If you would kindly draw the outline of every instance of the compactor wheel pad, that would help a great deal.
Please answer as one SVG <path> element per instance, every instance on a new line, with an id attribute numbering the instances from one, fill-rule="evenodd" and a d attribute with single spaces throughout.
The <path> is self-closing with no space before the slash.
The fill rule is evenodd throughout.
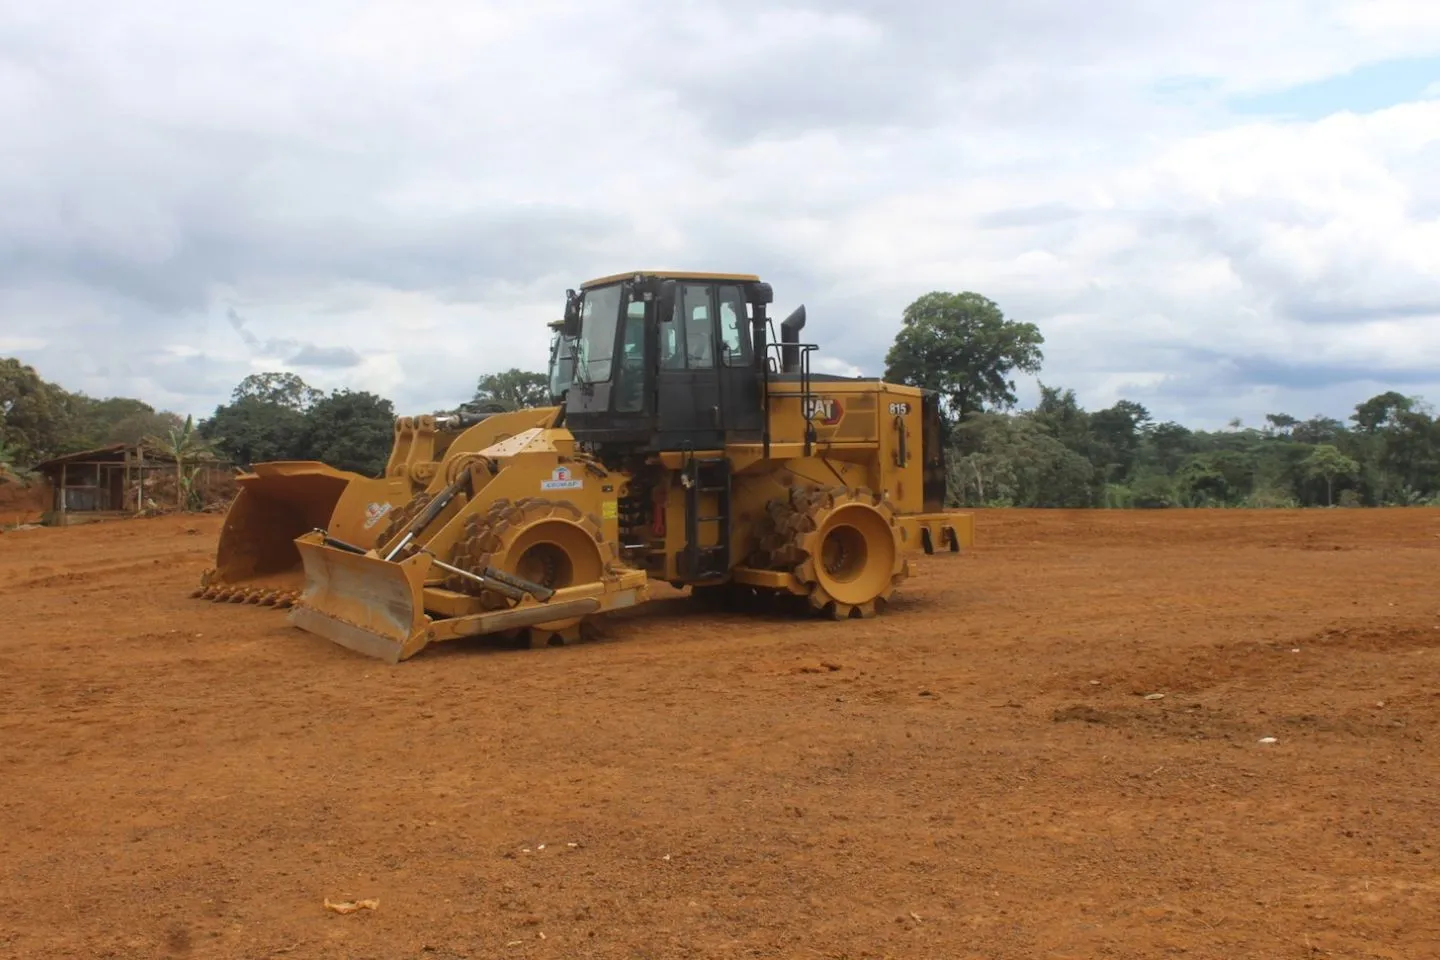
<path id="1" fill-rule="evenodd" d="M 810 608 L 831 619 L 872 618 L 884 609 L 895 589 L 904 579 L 907 571 L 894 506 L 881 495 L 864 488 L 810 488 L 792 488 L 788 497 L 772 501 L 768 506 L 769 528 L 751 562 L 769 569 L 790 569 L 801 584 Z"/>
<path id="2" fill-rule="evenodd" d="M 468 520 L 464 537 L 457 545 L 451 561 L 456 567 L 479 574 L 489 567 L 556 590 L 615 577 L 615 545 L 605 541 L 599 520 L 568 501 L 534 497 L 514 501 L 499 499 L 486 512 L 472 515 Z M 533 643 L 570 642 L 580 638 L 579 628 L 582 618 L 571 618 L 531 629 Z M 453 576 L 446 582 L 447 588 L 476 595 L 488 609 L 500 609 L 510 605 L 511 601 L 464 578 Z"/>

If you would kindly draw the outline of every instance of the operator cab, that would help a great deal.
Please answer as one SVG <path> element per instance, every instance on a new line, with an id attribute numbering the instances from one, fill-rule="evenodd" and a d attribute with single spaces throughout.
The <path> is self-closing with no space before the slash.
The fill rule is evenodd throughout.
<path id="1" fill-rule="evenodd" d="M 764 426 L 763 387 L 766 309 L 773 297 L 770 286 L 752 275 L 635 273 L 598 279 L 583 285 L 580 293 L 568 291 L 562 335 L 573 342 L 573 373 L 565 399 L 565 425 L 579 441 L 600 445 L 617 444 L 645 450 L 715 449 L 729 442 L 760 441 Z"/>

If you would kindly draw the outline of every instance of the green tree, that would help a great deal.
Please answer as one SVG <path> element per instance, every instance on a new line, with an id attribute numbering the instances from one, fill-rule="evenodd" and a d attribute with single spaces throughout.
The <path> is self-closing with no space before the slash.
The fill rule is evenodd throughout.
<path id="1" fill-rule="evenodd" d="M 1143 405 L 1126 400 L 1120 400 L 1113 406 L 1089 414 L 1089 428 L 1092 435 L 1097 467 L 1105 471 L 1106 480 L 1123 483 L 1129 480 L 1137 465 L 1143 429 L 1151 420 L 1149 412 Z"/>
<path id="2" fill-rule="evenodd" d="M 1379 464 L 1395 489 L 1406 491 L 1404 502 L 1423 501 L 1440 491 L 1440 423 L 1423 410 L 1411 408 L 1397 414 L 1392 425 L 1382 429 L 1383 441 Z"/>
<path id="3" fill-rule="evenodd" d="M 1214 462 L 1212 455 L 1198 455 L 1190 458 L 1178 472 L 1176 478 L 1176 487 L 1184 504 L 1194 507 L 1227 505 L 1234 502 L 1239 495 L 1225 475 Z"/>
<path id="4" fill-rule="evenodd" d="M 901 327 L 886 357 L 885 378 L 889 381 L 925 387 L 940 392 L 947 421 L 950 425 L 989 407 L 1009 409 L 1017 402 L 1012 372 L 1038 373 L 1043 359 L 1041 333 L 1035 324 L 1007 319 L 996 303 L 974 292 L 951 293 L 931 292 L 916 299 L 903 312 Z"/>
<path id="5" fill-rule="evenodd" d="M 1272 413 L 1265 416 L 1269 425 L 1265 430 L 1278 436 L 1289 438 L 1294 427 L 1300 423 L 1296 418 L 1288 414 L 1282 413 L 1276 414 Z"/>
<path id="6" fill-rule="evenodd" d="M 116 424 L 129 418 L 155 414 L 154 408 L 145 402 L 136 399 L 121 397 L 97 399 L 80 394 L 71 394 L 71 404 L 72 414 L 65 445 L 76 450 L 93 448 L 117 441 L 109 439 L 111 432 Z M 141 435 L 162 432 L 167 428 L 161 428 L 142 431 Z"/>
<path id="7" fill-rule="evenodd" d="M 1046 426 L 1033 416 L 993 412 L 972 414 L 956 430 L 956 454 L 952 454 L 949 479 L 950 497 L 953 504 L 1031 507 L 1087 507 L 1095 505 L 1098 494 L 1095 482 L 1095 471 L 1090 462 L 1050 434 Z"/>
<path id="8" fill-rule="evenodd" d="M 1396 426 L 1400 415 L 1411 411 L 1415 401 L 1394 391 L 1388 391 L 1357 405 L 1355 412 L 1350 418 L 1363 433 L 1374 434 L 1382 428 Z"/>
<path id="9" fill-rule="evenodd" d="M 479 379 L 472 403 L 498 402 L 513 410 L 543 406 L 548 403 L 548 378 L 546 374 L 524 371 L 517 368 L 511 368 L 507 371 L 484 375 Z"/>
<path id="10" fill-rule="evenodd" d="M 394 410 L 391 402 L 372 393 L 343 390 L 334 392 L 315 403 L 306 413 L 306 447 L 309 457 L 339 468 L 377 477 L 383 474 L 394 439 Z"/>
<path id="11" fill-rule="evenodd" d="M 164 434 L 173 429 L 181 427 L 184 421 L 178 414 L 168 411 L 136 412 L 120 418 L 108 426 L 101 444 L 111 444 L 115 443 L 134 444 L 139 443 L 147 436 Z"/>
<path id="12" fill-rule="evenodd" d="M 1136 475 L 1130 486 L 1130 505 L 1139 508 L 1169 508 L 1179 506 L 1181 501 L 1174 480 L 1169 474 L 1143 470 Z"/>
<path id="13" fill-rule="evenodd" d="M 63 445 L 67 451 L 89 449 L 117 443 L 135 444 L 150 436 L 166 435 L 169 430 L 183 425 L 183 418 L 170 411 L 156 411 L 154 407 L 141 400 L 125 397 L 108 397 L 100 400 L 79 393 L 70 395 L 70 416 Z"/>
<path id="14" fill-rule="evenodd" d="M 262 399 L 254 395 L 249 395 L 229 404 L 217 407 L 212 417 L 202 422 L 200 429 L 203 435 L 214 440 L 216 447 L 235 463 L 246 466 L 269 461 L 305 459 L 309 457 L 308 416 L 294 407 Z"/>
<path id="15" fill-rule="evenodd" d="M 251 398 L 275 405 L 304 412 L 325 397 L 323 392 L 308 385 L 298 375 L 287 372 L 264 372 L 246 376 L 232 393 L 232 402 L 236 403 Z"/>
<path id="16" fill-rule="evenodd" d="M 1028 414 L 1052 436 L 1077 452 L 1086 453 L 1091 445 L 1090 416 L 1080 405 L 1074 390 L 1048 386 L 1042 383 L 1040 387 L 1040 398 L 1034 410 Z"/>
<path id="17" fill-rule="evenodd" d="M 1293 439 L 1299 442 L 1315 445 L 1322 444 L 1336 444 L 1346 431 L 1343 423 L 1333 418 L 1317 415 L 1294 426 L 1291 435 Z"/>
<path id="18" fill-rule="evenodd" d="M 201 433 L 215 442 L 219 450 L 236 463 L 247 466 L 262 462 L 312 458 L 308 414 L 325 396 L 323 392 L 312 387 L 296 374 L 285 372 L 263 372 L 246 376 L 232 391 L 231 402 L 217 407 L 213 415 L 201 424 Z"/>
<path id="19" fill-rule="evenodd" d="M 1142 428 L 1138 456 L 1140 464 L 1154 472 L 1173 477 L 1188 456 L 1198 451 L 1197 437 L 1188 429 L 1171 420 L 1156 424 L 1147 424 Z"/>
<path id="20" fill-rule="evenodd" d="M 1331 444 L 1320 444 L 1315 447 L 1304 462 L 1304 469 L 1312 477 L 1325 479 L 1327 494 L 1327 506 L 1333 506 L 1333 485 L 1337 478 L 1354 479 L 1359 473 L 1359 465 Z"/>
<path id="21" fill-rule="evenodd" d="M 1258 464 L 1252 452 L 1244 448 L 1223 447 L 1191 456 L 1176 474 L 1176 486 L 1182 501 L 1190 506 L 1238 506 L 1254 490 Z"/>
<path id="22" fill-rule="evenodd" d="M 0 434 L 11 451 L 16 463 L 27 466 L 71 449 L 68 442 L 74 431 L 76 414 L 74 398 L 59 386 L 43 379 L 34 368 L 13 358 L 0 358 Z"/>

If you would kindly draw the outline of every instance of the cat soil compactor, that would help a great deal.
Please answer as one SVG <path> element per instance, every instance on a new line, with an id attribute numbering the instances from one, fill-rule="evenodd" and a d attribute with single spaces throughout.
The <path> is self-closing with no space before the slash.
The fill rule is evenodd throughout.
<path id="1" fill-rule="evenodd" d="M 355 507 L 372 493 L 353 479 L 343 495 L 355 504 L 292 539 L 304 570 L 303 591 L 289 612 L 292 624 L 354 650 L 395 664 L 435 642 L 470 636 L 504 636 L 539 646 L 578 639 L 592 616 L 644 603 L 655 579 L 728 604 L 783 598 L 827 618 L 867 618 L 878 614 L 912 569 L 909 552 L 959 551 L 973 542 L 973 517 L 943 511 L 946 478 L 937 394 L 911 386 L 813 373 L 810 359 L 817 346 L 798 342 L 806 315 L 803 305 L 782 322 L 777 343 L 767 314 L 773 289 L 753 274 L 636 272 L 596 279 L 568 292 L 552 360 L 552 407 L 493 415 L 444 446 L 411 445 L 430 460 L 425 488 L 392 515 L 384 530 L 358 537 Z"/>

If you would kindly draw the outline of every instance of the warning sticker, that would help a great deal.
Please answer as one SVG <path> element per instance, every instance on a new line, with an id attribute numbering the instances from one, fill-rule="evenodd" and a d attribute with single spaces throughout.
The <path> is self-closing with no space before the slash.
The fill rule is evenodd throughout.
<path id="1" fill-rule="evenodd" d="M 603 519 L 614 519 L 618 517 L 618 505 L 616 500 L 605 500 L 602 506 Z"/>
<path id="2" fill-rule="evenodd" d="M 366 518 L 363 524 L 364 529 L 370 529 L 389 513 L 392 509 L 392 505 L 388 502 L 383 503 L 373 502 L 366 506 Z"/>

